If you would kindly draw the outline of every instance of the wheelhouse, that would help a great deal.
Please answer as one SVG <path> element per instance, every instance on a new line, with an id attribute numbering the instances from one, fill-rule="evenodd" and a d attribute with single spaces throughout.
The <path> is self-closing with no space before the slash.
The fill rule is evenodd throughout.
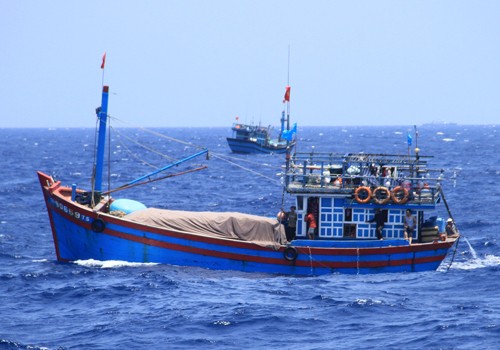
<path id="1" fill-rule="evenodd" d="M 386 239 L 404 239 L 404 221 L 406 210 L 410 209 L 417 220 L 417 225 L 413 239 L 424 242 L 434 238 L 436 225 L 445 226 L 441 219 L 425 216 L 435 208 L 440 199 L 440 182 L 442 178 L 442 171 L 433 171 L 427 167 L 427 157 L 398 155 L 369 154 L 297 153 L 290 157 L 286 174 L 286 191 L 295 197 L 298 217 L 297 224 L 297 238 L 305 238 L 307 230 L 305 215 L 310 212 L 315 216 L 318 226 L 316 235 L 317 239 L 336 240 L 349 239 L 364 240 L 375 239 L 375 225 L 369 222 L 375 215 L 376 210 L 381 210 L 385 220 L 383 234 Z"/>

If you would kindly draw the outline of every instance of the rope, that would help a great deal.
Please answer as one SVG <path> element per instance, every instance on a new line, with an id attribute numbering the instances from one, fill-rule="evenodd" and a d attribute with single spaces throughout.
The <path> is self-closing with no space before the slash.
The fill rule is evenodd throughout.
<path id="1" fill-rule="evenodd" d="M 360 263 L 359 259 L 360 255 L 359 252 L 359 248 L 356 249 L 357 253 L 357 273 L 359 276 L 360 272 L 360 268 L 359 263 Z"/>
<path id="2" fill-rule="evenodd" d="M 237 160 L 242 162 L 246 162 L 260 167 L 272 167 L 271 165 L 267 164 L 263 164 L 260 162 L 256 162 L 246 159 L 238 157 L 232 156 L 226 155 L 228 154 L 223 154 L 219 153 L 211 152 L 212 155 L 218 155 L 219 157 L 223 157 Z"/>
<path id="3" fill-rule="evenodd" d="M 453 252 L 452 257 L 448 266 L 447 271 L 450 269 L 452 264 L 455 257 L 455 256 L 458 246 L 460 239 L 460 235 L 457 239 L 455 246 L 455 248 Z"/>
<path id="4" fill-rule="evenodd" d="M 202 170 L 207 168 L 207 166 L 201 166 L 203 167 L 196 168 L 173 174 L 170 174 L 162 177 L 141 182 L 126 186 L 122 186 L 112 190 L 108 190 L 108 191 L 102 194 L 107 195 L 108 195 L 115 192 L 146 184 L 154 182 L 168 178 L 178 176 L 197 171 Z"/>
<path id="5" fill-rule="evenodd" d="M 140 147 L 160 156 L 170 161 L 175 160 L 177 159 L 170 157 L 162 153 L 157 150 L 150 147 L 148 147 L 134 139 L 122 133 L 117 130 L 113 129 L 116 133 L 117 133 L 122 137 L 139 146 Z M 130 153 L 132 153 L 121 141 L 120 144 L 126 148 Z"/>
<path id="6" fill-rule="evenodd" d="M 174 138 L 160 133 L 143 127 L 137 126 L 133 126 L 138 129 L 162 138 L 177 142 L 182 144 L 192 146 L 196 148 L 203 149 L 207 148 L 206 147 L 194 144 L 193 143 Z M 108 117 L 127 125 L 131 125 L 131 124 L 112 116 L 108 115 Z"/>
<path id="7" fill-rule="evenodd" d="M 285 194 L 286 191 L 284 186 L 282 192 L 281 206 L 282 210 L 284 210 Z"/>
<path id="8" fill-rule="evenodd" d="M 149 163 L 143 159 L 140 158 L 125 145 L 124 143 L 120 142 L 120 144 L 127 152 L 131 157 L 142 163 L 155 169 L 158 169 L 159 167 Z"/>
<path id="9" fill-rule="evenodd" d="M 266 178 L 268 180 L 279 183 L 279 181 L 275 179 L 238 164 L 225 158 L 232 158 L 262 167 L 263 164 L 243 159 L 236 157 L 232 157 L 216 153 L 211 153 L 212 157 L 219 159 L 251 173 L 260 177 Z M 190 146 L 201 149 L 206 149 L 206 147 L 195 144 L 171 137 L 147 128 L 137 126 L 133 126 L 136 128 L 143 131 L 164 139 L 170 140 L 178 143 Z M 158 151 L 148 147 L 115 130 L 117 132 L 122 136 L 127 139 L 139 146 L 151 152 L 155 153 L 169 160 L 174 159 Z M 156 167 L 152 165 L 134 155 L 126 146 L 124 146 L 131 155 L 136 159 L 152 167 Z M 109 118 L 127 125 L 131 125 L 131 124 L 114 116 L 108 115 L 108 119 Z"/>
<path id="10" fill-rule="evenodd" d="M 459 235 L 455 244 L 455 248 L 453 253 L 452 258 L 449 265 L 447 269 L 447 271 L 450 269 L 454 259 L 458 246 L 459 241 L 461 236 L 460 232 L 453 217 L 450 209 L 446 200 L 442 187 L 439 187 L 439 190 L 444 203 L 448 213 L 451 219 L 452 219 L 453 225 L 455 229 L 458 234 Z"/>
<path id="11" fill-rule="evenodd" d="M 311 274 L 313 274 L 313 261 L 311 247 L 307 247 L 309 248 L 309 258 L 310 262 Z"/>
<path id="12" fill-rule="evenodd" d="M 275 179 L 260 173 L 248 168 L 242 166 L 236 163 L 223 158 L 217 155 L 218 154 L 211 153 L 213 157 L 219 159 L 235 166 L 249 172 L 261 177 L 262 177 L 274 182 L 278 182 L 279 184 L 279 181 Z"/>
<path id="13" fill-rule="evenodd" d="M 108 122 L 109 130 L 108 134 L 109 138 L 108 143 L 110 147 L 111 129 L 124 139 L 150 152 L 170 161 L 175 160 L 175 158 L 169 156 L 157 150 L 147 146 L 139 142 L 135 139 L 121 132 L 114 127 L 111 127 L 111 121 L 116 122 L 120 122 L 131 127 L 131 124 L 108 114 Z M 259 163 L 236 157 L 232 157 L 216 153 L 211 153 L 212 157 L 220 160 L 260 177 L 275 183 L 281 184 L 281 182 L 275 178 L 271 177 L 227 159 L 229 158 L 255 165 L 261 168 L 264 166 L 271 167 L 271 165 Z M 171 137 L 147 128 L 136 126 L 134 127 L 137 129 L 153 135 L 157 137 L 199 149 L 206 149 L 206 147 L 195 144 Z M 141 158 L 122 142 L 122 140 L 117 140 L 120 144 L 131 157 L 144 164 L 153 168 L 158 169 L 158 167 L 148 162 Z M 129 188 L 134 186 L 119 187 L 113 190 L 110 189 L 110 179 L 108 179 L 108 190 L 105 194 L 110 194 L 118 190 Z M 145 181 L 134 185 L 140 185 L 178 175 L 178 174 L 164 176 L 154 180 Z M 97 151 L 96 145 L 97 143 L 97 124 L 96 125 L 96 132 L 94 150 L 94 165 L 96 161 Z M 283 187 L 281 203 L 281 208 L 284 208 L 285 198 L 285 188 Z M 95 165 L 92 177 L 92 192 L 94 192 L 95 186 Z M 111 159 L 111 148 L 109 149 L 108 159 Z M 108 167 L 108 178 L 111 172 Z M 190 170 L 179 174 L 191 172 Z M 200 168 L 191 171 L 202 170 Z M 99 118 L 97 118 L 96 123 L 99 122 Z"/>
<path id="14" fill-rule="evenodd" d="M 232 157 L 216 153 L 211 153 L 212 157 L 219 159 L 253 174 L 271 181 L 280 183 L 275 179 L 253 170 L 226 159 L 227 158 L 237 159 L 238 161 L 242 161 L 262 167 L 264 165 L 261 163 L 254 162 L 236 157 Z M 142 127 L 135 127 L 140 130 L 141 130 L 156 136 L 182 144 L 194 147 L 196 148 L 205 149 L 205 147 L 171 137 L 165 135 L 155 131 Z M 121 136 L 139 146 L 166 159 L 170 160 L 175 159 L 156 150 L 146 146 L 129 137 L 115 129 L 115 131 Z M 126 150 L 131 154 L 131 156 L 149 166 L 156 168 L 155 166 L 139 158 L 122 143 L 121 143 Z M 108 118 L 121 122 L 125 124 L 130 124 L 113 116 L 108 115 Z"/>

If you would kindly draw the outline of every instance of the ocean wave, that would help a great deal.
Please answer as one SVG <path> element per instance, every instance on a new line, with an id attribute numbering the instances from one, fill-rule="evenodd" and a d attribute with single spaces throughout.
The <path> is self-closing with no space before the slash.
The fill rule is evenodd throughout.
<path id="1" fill-rule="evenodd" d="M 134 267 L 139 267 L 152 266 L 159 265 L 156 263 L 136 263 L 116 260 L 102 261 L 91 259 L 86 260 L 77 260 L 72 263 L 86 267 L 96 267 L 109 269 L 109 268 Z"/>
<path id="2" fill-rule="evenodd" d="M 454 262 L 451 267 L 452 269 L 467 270 L 472 270 L 492 267 L 496 267 L 500 266 L 500 257 L 493 255 L 485 255 L 484 258 L 476 258 L 461 262 Z"/>

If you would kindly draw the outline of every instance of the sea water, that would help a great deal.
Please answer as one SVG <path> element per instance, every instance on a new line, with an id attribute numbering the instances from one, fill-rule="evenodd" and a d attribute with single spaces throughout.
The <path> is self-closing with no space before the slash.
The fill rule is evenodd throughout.
<path id="1" fill-rule="evenodd" d="M 44 171 L 69 186 L 73 183 L 89 189 L 93 160 L 94 131 L 89 129 L 0 129 L 2 166 L 0 228 L 0 349 L 386 349 L 497 349 L 500 340 L 499 253 L 498 238 L 500 223 L 500 146 L 499 127 L 490 126 L 427 125 L 419 127 L 418 140 L 414 135 L 412 149 L 418 145 L 422 155 L 435 155 L 427 160 L 433 168 L 445 170 L 444 192 L 458 228 L 464 237 L 450 253 L 439 269 L 431 272 L 364 275 L 333 275 L 317 277 L 293 277 L 152 264 L 140 264 L 117 261 L 81 261 L 62 263 L 56 262 L 51 230 L 35 170 Z M 193 160 L 190 166 L 208 165 L 208 169 L 147 184 L 125 191 L 113 193 L 114 197 L 138 200 L 148 206 L 188 210 L 237 211 L 274 217 L 281 207 L 289 208 L 292 199 L 281 191 L 280 176 L 284 155 L 232 155 L 224 138 L 231 135 L 229 128 L 181 128 L 154 130 L 188 142 L 179 145 L 172 140 L 133 129 L 112 132 L 111 165 L 109 175 L 105 174 L 106 189 L 113 189 L 170 162 L 184 152 L 195 153 L 203 145 L 210 150 L 210 161 L 203 158 Z M 298 126 L 298 152 L 322 151 L 408 154 L 406 134 L 414 127 L 303 127 Z M 161 160 L 152 158 L 135 146 L 126 146 L 124 133 L 131 137 L 142 137 L 141 144 L 161 150 Z"/>

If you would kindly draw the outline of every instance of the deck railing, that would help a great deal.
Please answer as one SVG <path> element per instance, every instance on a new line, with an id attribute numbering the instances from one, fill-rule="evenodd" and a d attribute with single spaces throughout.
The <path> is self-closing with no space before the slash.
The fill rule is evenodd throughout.
<path id="1" fill-rule="evenodd" d="M 440 182 L 443 178 L 443 170 L 433 170 L 428 168 L 426 159 L 430 157 L 378 154 L 349 154 L 319 153 L 298 153 L 290 157 L 285 180 L 288 192 L 311 192 L 315 191 L 348 194 L 353 194 L 360 187 L 367 187 L 372 191 L 380 187 L 386 188 L 389 192 L 397 188 L 404 188 L 408 194 L 408 200 L 418 202 L 435 202 L 439 197 Z"/>

